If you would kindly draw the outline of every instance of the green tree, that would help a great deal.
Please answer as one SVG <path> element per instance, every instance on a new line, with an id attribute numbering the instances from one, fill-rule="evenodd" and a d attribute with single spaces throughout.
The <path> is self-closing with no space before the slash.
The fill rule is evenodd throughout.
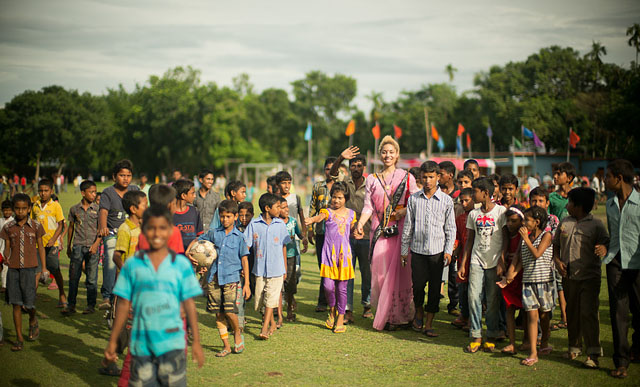
<path id="1" fill-rule="evenodd" d="M 455 74 L 458 70 L 457 68 L 453 67 L 453 65 L 451 64 L 447 64 L 447 65 L 445 68 L 445 72 L 448 76 L 449 80 L 449 82 L 453 82 Z"/>
<path id="2" fill-rule="evenodd" d="M 634 23 L 633 25 L 627 28 L 626 32 L 626 36 L 629 36 L 628 45 L 634 47 L 636 51 L 636 58 L 634 67 L 635 65 L 636 69 L 638 65 L 638 55 L 640 51 L 640 24 Z"/>

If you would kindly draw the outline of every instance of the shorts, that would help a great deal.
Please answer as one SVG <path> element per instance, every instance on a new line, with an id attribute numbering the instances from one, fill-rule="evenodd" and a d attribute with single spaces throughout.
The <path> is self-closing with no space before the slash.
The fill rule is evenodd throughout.
<path id="1" fill-rule="evenodd" d="M 8 303 L 14 305 L 19 305 L 23 306 L 27 309 L 35 309 L 36 287 L 36 267 L 33 268 L 25 268 L 19 269 L 9 268 L 7 275 L 7 287 L 6 285 L 7 299 Z"/>
<path id="2" fill-rule="evenodd" d="M 256 276 L 255 310 L 258 311 L 263 306 L 267 308 L 278 308 L 279 302 L 284 280 L 283 276 L 267 278 L 265 277 Z"/>
<path id="3" fill-rule="evenodd" d="M 558 292 L 563 291 L 563 281 L 562 277 L 557 269 L 554 266 L 553 272 L 556 288 Z"/>
<path id="4" fill-rule="evenodd" d="M 51 274 L 58 272 L 60 267 L 59 264 L 59 247 L 55 246 L 50 247 L 45 247 L 45 258 L 47 271 Z M 42 272 L 41 262 L 38 256 L 38 263 L 37 274 Z"/>
<path id="5" fill-rule="evenodd" d="M 131 356 L 131 373 L 129 381 L 129 385 L 136 386 L 156 386 L 160 385 L 167 386 L 187 386 L 186 369 L 187 360 L 185 350 L 177 349 L 158 356 Z"/>
<path id="6" fill-rule="evenodd" d="M 296 270 L 297 256 L 287 257 L 287 277 L 284 283 L 284 290 L 285 294 L 293 295 L 297 293 L 297 277 Z"/>
<path id="7" fill-rule="evenodd" d="M 207 310 L 211 313 L 217 313 L 221 312 L 238 314 L 237 300 L 239 283 L 231 283 L 220 286 L 215 280 L 209 283 L 207 291 Z"/>
<path id="8" fill-rule="evenodd" d="M 554 306 L 554 294 L 553 281 L 543 283 L 523 283 L 522 300 L 523 307 L 525 311 L 538 310 L 542 312 L 550 312 Z"/>

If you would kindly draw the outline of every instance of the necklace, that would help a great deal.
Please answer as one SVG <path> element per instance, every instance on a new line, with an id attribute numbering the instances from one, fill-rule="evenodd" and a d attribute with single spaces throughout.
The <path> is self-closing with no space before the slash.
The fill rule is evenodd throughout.
<path id="1" fill-rule="evenodd" d="M 391 184 L 395 175 L 396 170 L 392 173 L 390 181 L 387 181 L 386 177 L 383 174 L 383 179 L 385 187 L 385 190 L 390 191 L 391 189 Z"/>

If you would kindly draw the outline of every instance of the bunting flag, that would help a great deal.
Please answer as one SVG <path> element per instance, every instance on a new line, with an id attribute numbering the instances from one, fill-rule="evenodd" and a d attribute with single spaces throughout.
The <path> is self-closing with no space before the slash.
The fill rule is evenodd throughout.
<path id="1" fill-rule="evenodd" d="M 463 125 L 459 123 L 458 126 L 457 135 L 458 137 L 462 136 L 462 135 L 465 131 L 465 129 Z"/>
<path id="2" fill-rule="evenodd" d="M 442 137 L 439 137 L 437 141 L 437 145 L 440 151 L 442 152 L 445 146 L 444 142 Z"/>
<path id="3" fill-rule="evenodd" d="M 512 137 L 512 141 L 516 148 L 517 147 L 518 149 L 522 149 L 522 145 L 520 141 L 513 136 Z"/>
<path id="4" fill-rule="evenodd" d="M 539 138 L 535 132 L 534 130 L 533 133 L 533 140 L 535 147 L 539 148 L 543 148 L 545 145 Z"/>
<path id="5" fill-rule="evenodd" d="M 528 138 L 533 139 L 534 137 L 534 133 L 526 127 L 522 126 L 521 128 L 523 136 Z"/>
<path id="6" fill-rule="evenodd" d="M 372 132 L 374 139 L 378 140 L 379 138 L 380 140 L 380 129 L 379 124 L 375 123 L 377 124 L 372 128 Z"/>
<path id="7" fill-rule="evenodd" d="M 457 138 L 456 136 L 456 145 L 457 153 L 462 156 L 463 150 L 461 138 L 459 135 Z"/>
<path id="8" fill-rule="evenodd" d="M 433 139 L 437 142 L 439 142 L 440 138 L 439 134 L 434 125 L 432 125 L 431 128 L 431 135 Z"/>
<path id="9" fill-rule="evenodd" d="M 402 136 L 402 129 L 399 127 L 395 125 L 394 126 L 394 131 L 395 137 L 396 139 L 400 139 Z"/>
<path id="10" fill-rule="evenodd" d="M 310 141 L 312 138 L 312 126 L 309 122 L 304 135 L 304 140 L 306 141 Z"/>
<path id="11" fill-rule="evenodd" d="M 487 137 L 492 138 L 493 134 L 492 131 L 491 126 L 488 126 L 487 129 L 486 133 Z"/>
<path id="12" fill-rule="evenodd" d="M 354 134 L 355 132 L 355 120 L 351 120 L 348 124 L 345 133 L 346 136 L 350 136 Z"/>
<path id="13" fill-rule="evenodd" d="M 571 129 L 570 128 L 569 143 L 571 147 L 572 148 L 576 148 L 576 147 L 580 140 L 580 137 Z"/>
<path id="14" fill-rule="evenodd" d="M 471 139 L 469 134 L 467 132 L 466 139 L 467 148 L 470 148 L 471 146 Z"/>

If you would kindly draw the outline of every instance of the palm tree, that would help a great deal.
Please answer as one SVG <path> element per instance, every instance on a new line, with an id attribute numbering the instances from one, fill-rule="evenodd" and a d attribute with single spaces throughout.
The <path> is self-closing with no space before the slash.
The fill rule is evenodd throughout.
<path id="1" fill-rule="evenodd" d="M 445 73 L 447 73 L 449 78 L 449 82 L 453 82 L 454 78 L 454 74 L 459 70 L 451 65 L 453 64 L 448 64 L 445 68 Z"/>
<path id="2" fill-rule="evenodd" d="M 592 41 L 592 49 L 586 56 L 590 59 L 594 61 L 599 65 L 601 65 L 602 61 L 601 56 L 603 56 L 607 55 L 607 51 L 605 46 L 603 46 L 600 42 L 596 41 Z"/>
<path id="3" fill-rule="evenodd" d="M 626 32 L 626 35 L 630 37 L 628 41 L 629 46 L 635 47 L 636 51 L 636 56 L 635 65 L 636 69 L 638 65 L 638 54 L 640 51 L 640 24 L 634 22 L 633 26 L 629 27 Z"/>
<path id="4" fill-rule="evenodd" d="M 371 91 L 371 94 L 365 97 L 373 103 L 373 107 L 370 113 L 370 117 L 373 124 L 380 119 L 383 102 L 383 94 L 375 91 Z"/>

